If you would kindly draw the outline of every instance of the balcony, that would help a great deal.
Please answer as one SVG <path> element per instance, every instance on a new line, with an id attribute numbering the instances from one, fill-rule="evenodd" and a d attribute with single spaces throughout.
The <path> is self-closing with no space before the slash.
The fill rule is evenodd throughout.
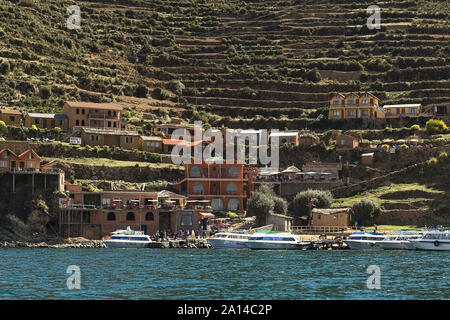
<path id="1" fill-rule="evenodd" d="M 104 114 L 89 114 L 88 117 L 89 119 L 112 120 L 119 120 L 119 116 L 117 114 L 116 116 Z"/>

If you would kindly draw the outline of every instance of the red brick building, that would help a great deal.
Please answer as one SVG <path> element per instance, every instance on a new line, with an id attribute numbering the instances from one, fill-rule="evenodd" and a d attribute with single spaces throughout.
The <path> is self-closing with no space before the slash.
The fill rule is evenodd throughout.
<path id="1" fill-rule="evenodd" d="M 252 176 L 245 169 L 245 165 L 236 163 L 230 164 L 208 164 L 204 162 L 201 164 L 185 164 L 185 178 L 173 187 L 180 193 L 186 195 L 189 199 L 210 200 L 212 211 L 226 211 L 243 212 L 246 207 L 246 200 L 249 195 L 252 182 Z"/>

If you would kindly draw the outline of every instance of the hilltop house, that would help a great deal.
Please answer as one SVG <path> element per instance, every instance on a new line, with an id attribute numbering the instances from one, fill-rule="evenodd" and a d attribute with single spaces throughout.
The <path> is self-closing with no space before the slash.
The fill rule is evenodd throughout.
<path id="1" fill-rule="evenodd" d="M 386 118 L 390 118 L 411 117 L 418 117 L 421 111 L 421 104 L 400 104 L 398 105 L 384 105 L 383 108 L 384 109 Z"/>
<path id="2" fill-rule="evenodd" d="M 22 114 L 19 110 L 7 109 L 0 109 L 0 121 L 4 121 L 6 125 L 18 126 L 21 124 Z"/>
<path id="3" fill-rule="evenodd" d="M 7 172 L 14 171 L 38 171 L 40 168 L 41 158 L 33 150 L 29 149 L 18 155 L 9 149 L 2 149 L 0 152 L 0 169 Z"/>
<path id="4" fill-rule="evenodd" d="M 288 143 L 292 144 L 296 146 L 299 144 L 299 135 L 298 131 L 293 131 L 291 132 L 286 132 L 270 133 L 269 137 L 271 142 L 271 138 L 274 137 L 278 137 L 280 146 Z"/>
<path id="5" fill-rule="evenodd" d="M 99 146 L 106 145 L 110 147 L 119 147 L 125 149 L 131 150 L 135 149 L 138 150 L 140 146 L 140 137 L 139 133 L 135 131 L 117 130 L 106 129 L 98 128 L 82 128 L 81 135 L 82 140 L 84 145 L 95 146 Z"/>
<path id="6" fill-rule="evenodd" d="M 345 119 L 370 119 L 385 118 L 384 110 L 379 105 L 379 99 L 371 93 L 366 92 L 362 94 L 352 93 L 345 95 L 339 93 L 335 94 L 330 98 L 329 118 L 330 120 Z"/>
<path id="7" fill-rule="evenodd" d="M 68 119 L 67 115 L 63 114 L 58 114 L 36 113 L 28 113 L 25 117 L 25 127 L 32 127 L 34 124 L 37 128 L 46 129 L 52 129 L 58 127 L 64 130 L 68 130 Z"/>
<path id="8" fill-rule="evenodd" d="M 340 134 L 336 139 L 336 150 L 339 151 L 352 150 L 359 147 L 359 139 L 353 136 L 345 134 Z"/>
<path id="9" fill-rule="evenodd" d="M 104 103 L 70 102 L 66 102 L 63 106 L 63 112 L 67 115 L 69 123 L 68 124 L 69 129 L 84 127 L 118 129 L 122 129 L 121 120 L 121 113 L 124 108 L 116 104 Z"/>

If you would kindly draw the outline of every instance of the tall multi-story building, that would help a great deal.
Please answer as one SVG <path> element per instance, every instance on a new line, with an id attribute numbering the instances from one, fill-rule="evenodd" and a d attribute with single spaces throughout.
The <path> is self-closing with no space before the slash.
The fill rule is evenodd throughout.
<path id="1" fill-rule="evenodd" d="M 241 212 L 245 210 L 247 197 L 249 196 L 250 188 L 252 184 L 252 175 L 246 172 L 244 164 L 240 164 L 236 163 L 230 164 L 225 163 L 221 164 L 210 164 L 203 162 L 200 164 L 185 164 L 185 178 L 173 186 L 177 191 L 185 195 L 191 200 L 205 200 L 210 201 L 212 211 L 228 211 Z"/>
<path id="2" fill-rule="evenodd" d="M 342 119 L 370 119 L 385 118 L 385 112 L 379 105 L 379 99 L 371 93 L 365 92 L 361 94 L 351 93 L 345 95 L 338 93 L 333 95 L 330 100 L 329 119 L 333 120 Z"/>
<path id="3" fill-rule="evenodd" d="M 72 102 L 66 102 L 63 106 L 63 111 L 67 116 L 69 120 L 69 124 L 68 125 L 69 129 L 84 127 L 104 128 L 111 129 L 122 129 L 121 120 L 121 113 L 124 108 L 116 104 L 102 103 Z"/>

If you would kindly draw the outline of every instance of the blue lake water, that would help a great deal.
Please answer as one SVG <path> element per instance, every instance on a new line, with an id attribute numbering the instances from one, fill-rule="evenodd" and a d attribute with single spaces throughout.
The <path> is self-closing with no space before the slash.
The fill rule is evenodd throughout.
<path id="1" fill-rule="evenodd" d="M 449 252 L 393 251 L 366 252 L 356 251 L 266 251 L 187 249 L 79 249 L 9 248 L 0 250 L 0 299 L 450 299 L 450 256 Z M 81 290 L 68 290 L 66 283 L 70 274 L 66 273 L 69 264 L 81 267 Z M 367 289 L 367 280 L 370 275 L 366 272 L 369 265 L 377 265 L 380 269 L 380 289 Z"/>

